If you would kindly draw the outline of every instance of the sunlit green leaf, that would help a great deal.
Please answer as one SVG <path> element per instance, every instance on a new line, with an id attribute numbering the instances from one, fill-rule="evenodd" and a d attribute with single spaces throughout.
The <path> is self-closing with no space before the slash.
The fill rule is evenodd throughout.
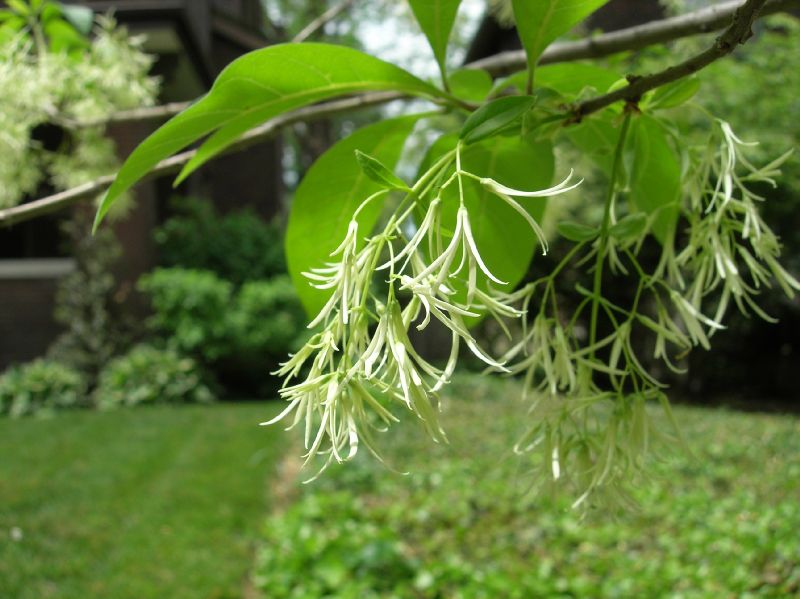
<path id="1" fill-rule="evenodd" d="M 357 149 L 355 152 L 357 162 L 366 176 L 383 187 L 388 189 L 409 190 L 407 184 L 379 161 L 375 158 Z"/>
<path id="2" fill-rule="evenodd" d="M 646 214 L 640 212 L 631 214 L 625 216 L 612 226 L 608 230 L 610 236 L 623 241 L 633 240 L 639 237 L 644 231 L 646 227 L 648 219 Z"/>
<path id="3" fill-rule="evenodd" d="M 446 73 L 446 55 L 449 38 L 452 30 L 461 0 L 408 0 L 413 12 L 433 51 L 436 60 L 442 73 Z"/>
<path id="4" fill-rule="evenodd" d="M 311 287 L 302 273 L 312 268 L 321 266 L 330 259 L 330 254 L 345 236 L 352 215 L 363 200 L 383 187 L 365 174 L 354 156 L 356 150 L 366 153 L 383 163 L 394 166 L 398 160 L 405 140 L 412 130 L 420 115 L 413 115 L 394 119 L 390 119 L 361 128 L 336 144 L 321 156 L 308 171 L 296 190 L 290 212 L 286 236 L 286 256 L 289 271 L 302 302 L 309 315 L 314 315 L 321 309 L 328 297 L 328 293 Z M 361 237 L 366 236 L 374 226 L 383 208 L 379 200 L 364 206 L 358 217 Z"/>
<path id="5" fill-rule="evenodd" d="M 681 184 L 681 170 L 679 157 L 668 141 L 667 135 L 661 125 L 651 117 L 643 115 L 636 122 L 632 132 L 633 162 L 630 183 L 630 200 L 635 208 L 654 217 L 653 232 L 660 241 L 665 241 L 673 231 L 679 212 L 679 203 Z"/>
<path id="6" fill-rule="evenodd" d="M 562 35 L 566 33 L 590 14 L 609 1 L 607 0 L 512 0 L 517 29 L 528 59 L 529 71 L 532 79 L 534 70 L 539 58 L 549 44 Z"/>
<path id="7" fill-rule="evenodd" d="M 652 109 L 663 109 L 676 107 L 681 105 L 688 101 L 696 94 L 700 87 L 700 80 L 696 77 L 684 78 L 658 88 L 655 90 L 647 103 L 647 108 Z"/>
<path id="8" fill-rule="evenodd" d="M 22 16 L 26 16 L 30 14 L 30 9 L 29 5 L 22 0 L 7 0 L 7 4 L 13 11 Z"/>
<path id="9" fill-rule="evenodd" d="M 557 91 L 566 98 L 571 100 L 579 96 L 586 90 L 592 90 L 597 93 L 605 93 L 616 81 L 620 79 L 620 75 L 608 69 L 587 63 L 575 63 L 554 64 L 537 67 L 536 78 L 537 88 L 549 88 Z M 495 90 L 502 90 L 511 87 L 522 93 L 525 89 L 528 75 L 527 71 L 522 71 L 509 76 L 495 85 Z"/>
<path id="10" fill-rule="evenodd" d="M 599 234 L 599 230 L 595 228 L 579 223 L 571 221 L 563 221 L 557 224 L 557 232 L 563 237 L 571 241 L 580 242 L 588 241 L 596 238 Z"/>
<path id="11" fill-rule="evenodd" d="M 575 146 L 579 150 L 590 159 L 608 176 L 611 174 L 614 149 L 618 142 L 620 131 L 619 125 L 615 123 L 611 115 L 605 114 L 599 114 L 585 118 L 581 123 L 564 128 L 568 138 Z"/>
<path id="12" fill-rule="evenodd" d="M 325 44 L 305 43 L 276 45 L 249 53 L 230 64 L 220 75 L 209 93 L 182 113 L 173 118 L 138 146 L 126 161 L 104 198 L 97 215 L 96 223 L 100 222 L 116 199 L 151 170 L 157 163 L 206 135 L 215 132 L 199 149 L 197 154 L 182 171 L 179 180 L 227 148 L 248 130 L 282 113 L 329 98 L 372 90 L 394 90 L 414 95 L 433 96 L 440 94 L 439 90 L 402 69 L 350 48 Z"/>
<path id="13" fill-rule="evenodd" d="M 455 96 L 468 101 L 477 102 L 481 102 L 488 96 L 492 89 L 493 82 L 491 77 L 487 71 L 480 69 L 459 69 L 449 75 L 448 80 L 451 93 Z"/>
<path id="14" fill-rule="evenodd" d="M 510 96 L 494 100 L 481 107 L 470 115 L 463 127 L 460 134 L 461 139 L 467 143 L 474 143 L 495 135 L 504 130 L 523 116 L 536 102 L 535 98 L 530 96 Z"/>

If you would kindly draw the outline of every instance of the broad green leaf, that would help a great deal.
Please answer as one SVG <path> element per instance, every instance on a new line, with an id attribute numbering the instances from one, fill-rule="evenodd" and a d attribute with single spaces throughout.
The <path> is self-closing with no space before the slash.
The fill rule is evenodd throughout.
<path id="1" fill-rule="evenodd" d="M 608 232 L 610 236 L 622 241 L 629 241 L 637 239 L 644 231 L 647 225 L 648 220 L 647 215 L 641 212 L 630 214 L 627 215 L 609 228 Z"/>
<path id="2" fill-rule="evenodd" d="M 584 119 L 581 123 L 565 128 L 565 133 L 569 139 L 583 155 L 591 159 L 606 175 L 610 176 L 612 168 L 614 150 L 619 139 L 620 129 L 609 114 L 597 114 Z"/>
<path id="3" fill-rule="evenodd" d="M 6 0 L 7 5 L 15 12 L 21 16 L 28 16 L 30 13 L 30 7 L 22 0 Z"/>
<path id="4" fill-rule="evenodd" d="M 475 143 L 499 133 L 518 120 L 535 105 L 536 99 L 530 96 L 510 96 L 494 100 L 482 106 L 470 115 L 463 126 L 460 135 L 461 139 L 466 143 Z"/>
<path id="5" fill-rule="evenodd" d="M 461 0 L 409 0 L 413 12 L 432 49 L 441 72 L 444 78 L 446 71 L 446 56 L 448 43 Z"/>
<path id="6" fill-rule="evenodd" d="M 54 53 L 67 52 L 87 47 L 89 45 L 87 39 L 80 34 L 72 25 L 63 19 L 58 18 L 47 21 L 43 28 L 50 44 L 50 48 Z"/>
<path id="7" fill-rule="evenodd" d="M 564 63 L 560 64 L 545 65 L 537 68 L 536 73 L 537 88 L 549 88 L 558 92 L 566 98 L 571 100 L 576 98 L 588 89 L 593 90 L 598 93 L 605 93 L 611 85 L 620 79 L 620 75 L 608 69 L 585 63 Z M 523 71 L 514 74 L 497 83 L 494 89 L 500 91 L 511 87 L 521 92 L 525 90 L 528 73 Z"/>
<path id="8" fill-rule="evenodd" d="M 379 161 L 375 158 L 357 149 L 355 152 L 357 162 L 366 176 L 373 181 L 377 183 L 383 188 L 390 189 L 411 191 L 407 184 Z"/>
<path id="9" fill-rule="evenodd" d="M 330 296 L 328 292 L 312 288 L 302 273 L 312 268 L 321 266 L 330 259 L 330 254 L 345 236 L 351 217 L 363 200 L 384 187 L 366 176 L 354 156 L 356 149 L 369 154 L 381 163 L 394 166 L 398 161 L 405 141 L 421 115 L 413 115 L 384 121 L 359 129 L 327 150 L 310 168 L 296 190 L 290 212 L 286 236 L 286 254 L 288 269 L 303 305 L 310 316 L 316 315 Z M 364 206 L 358 217 L 360 237 L 366 236 L 374 226 L 383 207 L 379 200 Z"/>
<path id="10" fill-rule="evenodd" d="M 513 289 L 525 275 L 536 252 L 541 252 L 541 247 L 526 221 L 512 208 L 474 181 L 464 180 L 465 201 L 477 247 L 488 268 L 499 279 L 509 284 L 505 289 Z M 509 187 L 525 190 L 541 189 L 551 185 L 554 172 L 553 148 L 549 142 L 530 143 L 517 136 L 495 138 L 466 147 L 462 152 L 462 167 L 479 176 L 492 178 Z M 452 185 L 443 192 L 443 227 L 452 231 L 455 225 L 458 202 L 458 186 Z M 517 198 L 518 202 L 539 222 L 543 218 L 547 198 Z M 456 298 L 463 301 L 466 297 L 466 272 L 450 281 L 457 293 Z M 478 286 L 486 290 L 489 282 L 479 270 L 478 275 Z M 452 149 L 441 143 L 439 152 Z"/>
<path id="11" fill-rule="evenodd" d="M 487 71 L 480 69 L 470 69 L 464 68 L 453 72 L 449 75 L 448 80 L 451 93 L 455 96 L 462 99 L 473 102 L 483 102 L 492 90 L 493 81 L 491 77 Z"/>
<path id="12" fill-rule="evenodd" d="M 648 116 L 644 115 L 637 119 L 630 142 L 633 146 L 633 162 L 630 181 L 630 201 L 634 207 L 648 215 L 654 215 L 653 230 L 656 237 L 663 242 L 671 235 L 678 217 L 681 182 L 681 170 L 679 157 L 669 143 L 663 128 L 656 120 Z"/>
<path id="13" fill-rule="evenodd" d="M 571 221 L 563 221 L 557 224 L 557 232 L 563 237 L 571 241 L 580 242 L 588 241 L 596 238 L 599 234 L 599 230 L 595 228 L 579 223 Z"/>
<path id="14" fill-rule="evenodd" d="M 512 3 L 517 29 L 528 59 L 529 75 L 532 83 L 534 70 L 541 55 L 549 44 L 562 35 L 566 33 L 590 14 L 609 1 L 607 0 L 512 0 Z"/>
<path id="15" fill-rule="evenodd" d="M 151 170 L 158 163 L 206 135 L 216 131 L 201 147 L 179 176 L 179 181 L 204 163 L 223 151 L 248 130 L 282 113 L 333 97 L 374 90 L 392 90 L 419 96 L 437 96 L 441 91 L 400 68 L 350 48 L 325 44 L 304 43 L 276 45 L 249 53 L 230 64 L 220 75 L 207 95 L 165 124 L 138 146 L 124 164 L 102 202 L 96 218 L 96 225 L 100 222 L 116 199 Z"/>
<path id="16" fill-rule="evenodd" d="M 658 88 L 653 93 L 646 104 L 646 108 L 653 110 L 671 108 L 679 106 L 691 99 L 697 92 L 700 86 L 700 82 L 698 78 L 694 76 L 692 77 L 684 78 Z"/>

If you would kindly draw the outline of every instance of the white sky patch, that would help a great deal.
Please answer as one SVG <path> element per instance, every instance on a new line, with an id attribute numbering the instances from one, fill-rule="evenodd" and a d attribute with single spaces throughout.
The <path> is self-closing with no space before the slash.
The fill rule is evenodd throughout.
<path id="1" fill-rule="evenodd" d="M 423 78 L 438 78 L 438 70 L 431 50 L 424 35 L 416 24 L 412 27 L 406 26 L 410 8 L 406 2 L 400 2 L 393 5 L 390 16 L 382 22 L 362 22 L 359 27 L 359 36 L 368 52 L 373 55 L 402 67 Z M 471 40 L 475 33 L 486 8 L 486 2 L 482 0 L 462 0 L 454 30 L 454 36 L 460 32 L 460 39 Z M 449 67 L 454 68 L 463 63 L 466 48 L 454 48 L 448 55 Z"/>

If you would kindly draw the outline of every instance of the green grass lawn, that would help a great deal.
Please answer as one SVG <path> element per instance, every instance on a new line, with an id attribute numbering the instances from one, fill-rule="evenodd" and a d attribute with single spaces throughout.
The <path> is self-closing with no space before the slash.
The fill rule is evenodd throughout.
<path id="1" fill-rule="evenodd" d="M 64 598 L 143 599 L 149 598 L 192 599 L 241 597 L 252 562 L 253 538 L 268 506 L 269 484 L 285 438 L 279 431 L 260 428 L 256 424 L 275 411 L 277 403 L 221 404 L 210 406 L 157 407 L 107 413 L 85 412 L 65 413 L 49 420 L 0 421 L 0 596 L 4 599 Z"/>
<path id="2" fill-rule="evenodd" d="M 313 484 L 297 487 L 298 501 L 266 522 L 254 577 L 267 599 L 373 598 L 494 599 L 569 597 L 659 598 L 800 597 L 800 420 L 795 416 L 752 414 L 686 407 L 674 409 L 694 456 L 676 450 L 650 466 L 651 479 L 636 482 L 633 492 L 638 509 L 600 507 L 582 516 L 568 506 L 575 497 L 531 493 L 530 462 L 517 459 L 509 450 L 525 426 L 526 414 L 514 383 L 472 377 L 458 379 L 449 393 L 442 419 L 450 439 L 450 446 L 432 445 L 415 426 L 402 426 L 386 435 L 384 446 L 394 466 L 412 471 L 410 477 L 391 473 L 360 453 L 355 463 L 332 468 Z"/>

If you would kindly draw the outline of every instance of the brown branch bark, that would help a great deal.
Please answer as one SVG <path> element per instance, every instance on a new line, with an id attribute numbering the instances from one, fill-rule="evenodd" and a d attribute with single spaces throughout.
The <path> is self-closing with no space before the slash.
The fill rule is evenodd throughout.
<path id="1" fill-rule="evenodd" d="M 618 101 L 638 102 L 646 92 L 698 72 L 717 60 L 731 53 L 737 46 L 746 42 L 752 35 L 752 26 L 768 0 L 748 0 L 735 11 L 729 26 L 716 40 L 710 48 L 683 62 L 651 75 L 638 77 L 631 76 L 629 85 L 610 93 L 582 102 L 574 107 L 572 111 L 574 119 L 578 121 L 585 116 L 602 109 Z"/>

